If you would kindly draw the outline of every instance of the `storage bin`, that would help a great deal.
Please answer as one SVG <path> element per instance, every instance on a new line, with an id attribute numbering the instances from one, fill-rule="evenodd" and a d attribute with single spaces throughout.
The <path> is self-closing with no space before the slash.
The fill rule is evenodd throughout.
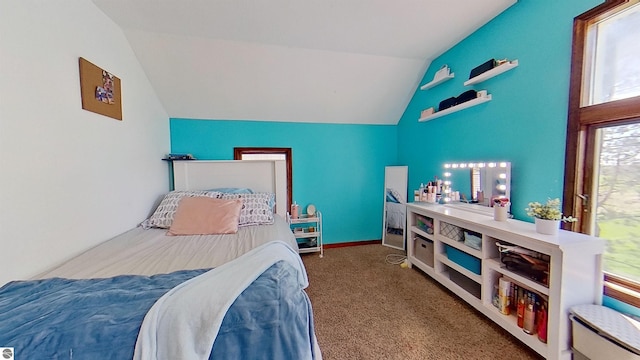
<path id="1" fill-rule="evenodd" d="M 472 272 L 479 275 L 481 274 L 481 263 L 480 259 L 466 253 L 455 248 L 445 244 L 446 252 L 448 259 L 463 267 Z"/>
<path id="2" fill-rule="evenodd" d="M 464 232 L 464 244 L 472 248 L 477 250 L 481 250 L 482 244 L 482 234 L 478 233 L 472 231 L 466 230 Z"/>
<path id="3" fill-rule="evenodd" d="M 414 256 L 419 260 L 430 267 L 434 267 L 434 246 L 433 242 L 427 239 L 423 238 L 417 235 L 414 239 Z"/>
<path id="4" fill-rule="evenodd" d="M 457 226 L 444 222 L 440 222 L 440 234 L 450 239 L 457 241 L 462 241 L 464 240 L 463 229 Z"/>
<path id="5" fill-rule="evenodd" d="M 448 268 L 449 276 L 450 280 L 458 285 L 471 294 L 475 297 L 479 299 L 481 298 L 481 285 L 478 283 L 470 279 L 464 275 L 457 271 L 451 268 Z"/>

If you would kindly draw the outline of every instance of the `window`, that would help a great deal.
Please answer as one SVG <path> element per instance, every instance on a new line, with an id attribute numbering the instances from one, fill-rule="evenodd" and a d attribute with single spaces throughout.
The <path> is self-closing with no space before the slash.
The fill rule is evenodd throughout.
<path id="1" fill-rule="evenodd" d="M 246 147 L 236 147 L 234 150 L 234 160 L 286 160 L 287 178 L 287 209 L 291 209 L 292 197 L 292 152 L 291 148 L 280 148 Z"/>
<path id="2" fill-rule="evenodd" d="M 574 22 L 574 30 L 565 169 L 564 212 L 579 217 L 579 222 L 565 225 L 569 229 L 603 237 L 607 242 L 604 256 L 605 284 L 605 294 L 640 307 L 640 213 L 640 155 L 640 64 L 637 60 L 640 56 L 640 5 L 638 0 L 609 0 L 577 17 Z"/>
<path id="3" fill-rule="evenodd" d="M 587 33 L 584 80 L 586 86 L 583 94 L 582 105 L 588 105 L 599 104 L 634 97 L 640 95 L 640 74 L 637 62 L 640 55 L 640 49 L 637 37 L 640 33 L 640 8 L 637 4 L 618 11 L 600 20 L 595 21 L 588 26 Z"/>

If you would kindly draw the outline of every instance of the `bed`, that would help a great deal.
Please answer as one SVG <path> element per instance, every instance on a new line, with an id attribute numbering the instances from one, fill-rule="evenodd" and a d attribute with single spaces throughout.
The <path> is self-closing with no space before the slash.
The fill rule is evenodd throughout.
<path id="1" fill-rule="evenodd" d="M 305 270 L 297 251 L 296 241 L 286 221 L 286 173 L 283 161 L 175 161 L 173 165 L 174 190 L 165 196 L 151 217 L 139 226 L 97 246 L 70 260 L 36 276 L 33 280 L 11 282 L 0 288 L 0 346 L 13 347 L 17 358 L 192 359 L 322 359 L 315 335 L 311 304 L 304 290 L 309 285 Z M 219 214 L 225 206 L 221 219 L 232 213 L 235 217 L 220 221 L 231 227 L 236 222 L 236 232 L 221 234 L 182 234 L 178 223 L 210 221 L 212 214 Z M 164 205 L 175 205 L 169 226 L 158 228 L 167 218 Z M 265 220 L 261 218 L 265 201 L 273 212 Z M 215 211 L 206 217 L 201 216 L 212 202 L 216 204 Z M 183 212 L 189 201 L 198 212 Z M 226 211 L 230 205 L 235 211 Z"/>

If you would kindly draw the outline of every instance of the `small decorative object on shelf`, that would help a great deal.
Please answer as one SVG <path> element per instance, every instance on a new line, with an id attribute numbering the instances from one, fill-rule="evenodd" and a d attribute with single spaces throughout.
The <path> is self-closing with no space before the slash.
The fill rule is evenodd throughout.
<path id="1" fill-rule="evenodd" d="M 166 156 L 163 160 L 171 161 L 174 160 L 195 160 L 195 157 L 191 154 L 178 154 L 173 153 L 166 155 Z"/>
<path id="2" fill-rule="evenodd" d="M 474 68 L 470 71 L 470 74 L 469 79 L 471 79 L 480 75 L 498 66 L 498 62 L 494 59 L 491 59 Z"/>
<path id="3" fill-rule="evenodd" d="M 419 118 L 419 122 L 429 121 L 437 118 L 443 116 L 453 113 L 475 106 L 492 100 L 491 94 L 487 94 L 486 90 L 482 90 L 477 92 L 477 97 L 467 101 L 465 101 L 440 111 L 434 112 L 433 114 L 423 117 Z M 452 99 L 458 99 L 453 97 Z"/>
<path id="4" fill-rule="evenodd" d="M 554 235 L 558 233 L 559 226 L 560 222 L 574 222 L 578 219 L 571 216 L 565 217 L 560 210 L 560 201 L 558 197 L 554 199 L 548 199 L 546 203 L 542 204 L 538 202 L 530 202 L 525 210 L 527 211 L 527 215 L 531 216 L 535 218 L 536 230 L 539 233 L 543 234 Z"/>
<path id="5" fill-rule="evenodd" d="M 463 83 L 467 86 L 480 83 L 496 76 L 514 68 L 518 66 L 518 60 L 509 61 L 505 59 L 496 61 L 492 59 L 481 65 L 474 70 L 479 69 L 476 71 L 472 71 L 470 75 L 470 79 Z M 492 62 L 493 60 L 493 66 L 491 66 Z"/>
<path id="6" fill-rule="evenodd" d="M 428 116 L 433 114 L 434 113 L 434 109 L 435 108 L 431 107 L 427 109 L 424 109 L 421 113 L 421 118 L 424 118 Z"/>
<path id="7" fill-rule="evenodd" d="M 434 76 L 434 79 L 430 82 L 421 86 L 420 89 L 422 90 L 426 90 L 438 85 L 455 77 L 455 73 L 450 73 L 450 69 L 447 65 L 443 65 L 436 73 Z"/>
<path id="8" fill-rule="evenodd" d="M 308 215 L 310 216 L 314 216 L 316 212 L 316 210 L 315 205 L 311 204 L 309 204 L 306 209 Z"/>
<path id="9" fill-rule="evenodd" d="M 493 205 L 494 209 L 494 220 L 497 221 L 506 221 L 508 217 L 508 211 L 510 203 L 508 198 L 495 198 L 494 201 Z"/>

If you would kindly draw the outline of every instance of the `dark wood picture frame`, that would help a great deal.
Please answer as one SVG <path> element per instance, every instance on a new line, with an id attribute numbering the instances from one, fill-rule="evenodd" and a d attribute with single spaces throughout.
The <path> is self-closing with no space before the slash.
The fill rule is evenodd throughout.
<path id="1" fill-rule="evenodd" d="M 113 98 L 113 103 L 108 103 L 97 99 L 96 92 L 97 87 L 103 86 L 103 70 L 80 56 L 79 62 L 80 86 L 81 90 L 82 108 L 86 110 L 110 117 L 118 120 L 122 120 L 121 89 L 121 82 L 118 77 L 112 76 L 113 80 L 113 88 L 112 92 Z"/>

